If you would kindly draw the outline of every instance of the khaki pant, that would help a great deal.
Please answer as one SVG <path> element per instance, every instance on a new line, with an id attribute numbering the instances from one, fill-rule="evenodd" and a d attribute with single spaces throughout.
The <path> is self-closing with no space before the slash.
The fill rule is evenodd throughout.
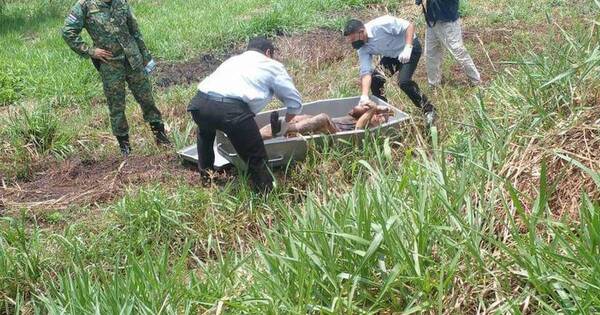
<path id="1" fill-rule="evenodd" d="M 426 31 L 425 42 L 426 40 L 425 49 L 427 65 L 427 75 L 429 84 L 436 86 L 440 84 L 442 79 L 441 66 L 444 55 L 444 49 L 447 49 L 460 64 L 472 84 L 480 84 L 480 75 L 472 59 L 466 49 L 463 42 L 461 26 L 459 20 L 452 22 L 438 22 L 432 27 L 428 27 Z"/>

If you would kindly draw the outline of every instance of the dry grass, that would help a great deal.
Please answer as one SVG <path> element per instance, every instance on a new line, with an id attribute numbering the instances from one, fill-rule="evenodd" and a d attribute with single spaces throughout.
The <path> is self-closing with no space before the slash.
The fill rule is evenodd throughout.
<path id="1" fill-rule="evenodd" d="M 595 172 L 600 172 L 600 120 L 600 103 L 575 114 L 564 122 L 569 125 L 558 125 L 546 134 L 530 138 L 526 146 L 512 145 L 512 156 L 501 173 L 501 175 L 509 179 L 518 190 L 525 193 L 530 202 L 526 203 L 530 208 L 534 197 L 538 195 L 539 179 L 542 164 L 547 163 L 549 181 L 555 185 L 554 192 L 550 200 L 550 206 L 553 214 L 557 219 L 566 216 L 574 220 L 578 220 L 581 194 L 585 192 L 594 200 L 600 200 L 600 190 L 590 174 L 580 167 L 570 162 L 568 158 L 574 159 Z"/>

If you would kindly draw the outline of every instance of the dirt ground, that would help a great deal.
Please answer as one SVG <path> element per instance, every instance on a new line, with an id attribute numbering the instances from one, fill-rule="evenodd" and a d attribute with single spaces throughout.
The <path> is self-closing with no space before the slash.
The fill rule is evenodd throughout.
<path id="1" fill-rule="evenodd" d="M 169 87 L 175 85 L 198 83 L 200 79 L 205 77 L 216 69 L 223 61 L 227 59 L 230 55 L 224 55 L 204 54 L 183 62 L 159 62 L 157 66 L 156 85 L 162 88 Z"/>
<path id="2" fill-rule="evenodd" d="M 322 28 L 301 34 L 297 34 L 289 36 L 281 36 L 276 39 L 274 43 L 277 48 L 276 57 L 285 63 L 291 62 L 312 68 L 321 68 L 342 60 L 347 54 L 349 50 L 349 46 L 344 41 L 340 32 L 329 29 Z"/>
<path id="3" fill-rule="evenodd" d="M 115 157 L 104 160 L 83 160 L 76 158 L 54 164 L 44 171 L 36 174 L 31 181 L 19 182 L 0 190 L 0 206 L 9 214 L 20 209 L 65 209 L 74 205 L 84 206 L 107 203 L 122 195 L 125 186 L 152 182 L 183 181 L 191 185 L 199 183 L 200 179 L 197 172 L 192 168 L 188 168 L 182 165 L 178 158 L 171 154 L 163 154 L 156 156 L 132 156 L 126 159 Z"/>
<path id="4" fill-rule="evenodd" d="M 344 44 L 340 33 L 329 29 L 317 29 L 302 34 L 284 35 L 275 38 L 274 43 L 277 50 L 275 58 L 285 63 L 292 60 L 296 63 L 300 63 L 312 68 L 316 68 L 344 59 L 344 47 L 340 47 Z M 238 54 L 244 51 L 243 44 L 226 53 L 218 54 L 203 54 L 188 60 L 181 62 L 159 62 L 157 66 L 156 85 L 162 88 L 166 88 L 172 86 L 198 83 L 204 78 L 211 73 L 224 61 L 233 55 Z"/>
<path id="5" fill-rule="evenodd" d="M 275 58 L 286 64 L 300 64 L 307 69 L 321 69 L 341 61 L 349 56 L 355 55 L 339 31 L 325 28 L 321 28 L 303 33 L 279 36 L 273 40 L 277 49 Z M 198 83 L 228 58 L 245 50 L 241 44 L 226 53 L 216 54 L 203 54 L 182 62 L 159 62 L 155 82 L 158 87 L 165 88 L 176 85 L 185 85 Z M 491 49 L 485 48 L 492 43 L 510 45 L 511 41 L 511 30 L 503 28 L 494 29 L 490 28 L 480 29 L 472 29 L 464 28 L 464 42 L 470 42 L 475 48 L 471 53 L 481 73 L 483 82 L 489 82 L 502 67 L 499 62 L 504 61 L 502 52 L 497 49 Z M 459 85 L 467 85 L 467 80 L 458 64 L 454 63 L 447 81 Z M 425 80 L 424 68 L 416 73 L 417 80 Z M 420 35 L 420 39 L 424 44 L 424 31 Z M 424 55 L 421 61 L 424 65 Z"/>

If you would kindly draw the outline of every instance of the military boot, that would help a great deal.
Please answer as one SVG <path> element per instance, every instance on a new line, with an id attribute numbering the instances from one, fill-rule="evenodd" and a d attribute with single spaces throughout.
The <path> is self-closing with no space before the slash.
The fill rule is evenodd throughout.
<path id="1" fill-rule="evenodd" d="M 124 135 L 126 136 L 118 136 L 116 137 L 118 141 L 121 154 L 125 157 L 128 157 L 131 152 L 131 148 L 128 135 Z"/>
<path id="2" fill-rule="evenodd" d="M 156 143 L 160 145 L 170 146 L 172 144 L 171 143 L 167 136 L 165 131 L 164 124 L 161 122 L 157 123 L 150 123 L 151 129 L 156 139 Z"/>

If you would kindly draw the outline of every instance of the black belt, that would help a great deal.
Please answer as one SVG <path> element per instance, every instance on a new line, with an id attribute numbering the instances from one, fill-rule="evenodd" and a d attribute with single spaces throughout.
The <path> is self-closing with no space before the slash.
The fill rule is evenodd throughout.
<path id="1" fill-rule="evenodd" d="M 198 90 L 198 94 L 201 98 L 214 101 L 225 103 L 238 104 L 243 105 L 247 105 L 247 103 L 239 99 L 234 98 L 217 96 L 208 94 Z"/>

